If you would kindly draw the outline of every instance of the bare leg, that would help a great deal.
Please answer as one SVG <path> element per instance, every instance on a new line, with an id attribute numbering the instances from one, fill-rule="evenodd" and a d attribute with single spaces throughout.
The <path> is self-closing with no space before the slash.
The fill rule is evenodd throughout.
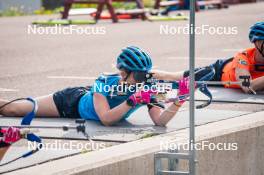
<path id="1" fill-rule="evenodd" d="M 36 98 L 37 103 L 38 105 L 38 109 L 36 115 L 36 116 L 53 117 L 59 117 L 59 114 L 54 102 L 53 97 L 53 95 L 46 95 L 48 96 L 44 96 Z M 3 108 L 0 112 L 0 114 L 1 114 L 5 116 L 23 116 L 32 111 L 32 104 L 30 101 L 24 100 L 22 101 L 20 101 L 12 103 Z M 0 101 L 0 105 L 2 105 L 9 101 L 1 100 Z"/>

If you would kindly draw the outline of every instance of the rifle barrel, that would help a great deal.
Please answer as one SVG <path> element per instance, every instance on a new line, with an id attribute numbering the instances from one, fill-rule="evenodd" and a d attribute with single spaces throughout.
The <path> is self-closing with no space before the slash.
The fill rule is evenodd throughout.
<path id="1" fill-rule="evenodd" d="M 196 81 L 197 84 L 201 84 L 214 85 L 242 85 L 242 82 L 240 81 L 234 81 L 236 82 L 228 81 Z"/>
<path id="2" fill-rule="evenodd" d="M 16 126 L 12 126 L 13 127 L 23 129 L 23 128 L 34 129 L 61 129 L 65 128 L 70 129 L 76 129 L 76 127 L 74 126 L 28 126 L 18 125 L 14 125 Z M 0 126 L 2 128 L 6 128 L 11 127 L 11 126 Z"/>

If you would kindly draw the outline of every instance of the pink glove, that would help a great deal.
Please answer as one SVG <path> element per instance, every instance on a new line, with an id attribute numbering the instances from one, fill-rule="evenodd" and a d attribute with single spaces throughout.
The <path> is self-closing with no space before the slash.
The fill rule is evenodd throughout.
<path id="1" fill-rule="evenodd" d="M 130 96 L 129 99 L 133 101 L 133 106 L 136 106 L 138 104 L 146 104 L 150 103 L 151 97 L 152 94 L 156 94 L 157 93 L 150 90 L 146 91 L 142 90 L 142 91 L 137 92 Z"/>
<path id="2" fill-rule="evenodd" d="M 188 77 L 181 79 L 179 82 L 179 86 L 178 95 L 180 104 L 183 104 L 189 96 L 189 93 L 190 89 L 189 84 L 190 80 L 189 77 Z M 195 84 L 195 89 L 196 87 L 196 82 Z"/>
<path id="3" fill-rule="evenodd" d="M 7 143 L 13 143 L 21 139 L 20 129 L 18 128 L 12 127 L 10 127 L 6 129 L 2 129 L 4 135 L 3 136 L 3 141 Z"/>

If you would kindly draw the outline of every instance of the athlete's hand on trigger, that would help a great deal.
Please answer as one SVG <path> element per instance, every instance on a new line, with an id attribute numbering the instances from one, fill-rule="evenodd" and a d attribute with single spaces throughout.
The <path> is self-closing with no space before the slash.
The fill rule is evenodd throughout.
<path id="1" fill-rule="evenodd" d="M 178 93 L 179 101 L 182 105 L 184 103 L 189 96 L 190 86 L 189 81 L 190 83 L 190 81 L 189 77 L 185 77 L 187 78 L 184 78 L 180 80 L 179 79 L 179 84 Z M 197 86 L 195 82 L 195 84 L 195 89 Z"/>
<path id="2" fill-rule="evenodd" d="M 4 131 L 3 136 L 3 141 L 7 143 L 12 143 L 16 142 L 21 139 L 21 135 L 20 130 L 19 128 L 12 127 L 8 127 L 10 128 L 4 129 L 6 130 L 2 129 Z"/>
<path id="3" fill-rule="evenodd" d="M 136 92 L 128 98 L 131 99 L 133 101 L 134 107 L 137 104 L 146 104 L 150 103 L 151 99 L 151 97 L 153 94 L 157 94 L 157 92 L 150 90 L 143 90 Z"/>

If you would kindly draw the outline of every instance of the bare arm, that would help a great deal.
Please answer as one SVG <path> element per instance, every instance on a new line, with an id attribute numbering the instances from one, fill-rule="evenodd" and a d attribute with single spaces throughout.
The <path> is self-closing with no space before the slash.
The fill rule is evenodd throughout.
<path id="1" fill-rule="evenodd" d="M 166 126 L 169 121 L 175 116 L 178 111 L 180 107 L 181 106 L 176 106 L 175 104 L 171 104 L 167 109 L 163 110 L 161 108 L 157 107 L 152 107 L 149 111 L 150 116 L 152 120 L 155 124 L 155 125 L 162 126 Z"/>
<path id="2" fill-rule="evenodd" d="M 113 124 L 119 121 L 131 108 L 131 107 L 126 104 L 126 101 L 117 106 L 112 109 L 110 109 L 110 107 L 105 97 L 99 93 L 94 93 L 93 97 L 94 103 L 94 107 L 97 114 L 99 116 L 100 120 L 104 125 L 108 126 Z"/>
<path id="3" fill-rule="evenodd" d="M 183 78 L 183 72 L 169 72 L 158 70 L 152 70 L 151 73 L 153 73 L 153 77 L 160 80 L 171 81 L 175 81 L 179 80 Z"/>
<path id="4" fill-rule="evenodd" d="M 264 91 L 264 76 L 262 77 L 260 77 L 255 79 L 251 81 L 251 88 L 256 91 Z"/>

